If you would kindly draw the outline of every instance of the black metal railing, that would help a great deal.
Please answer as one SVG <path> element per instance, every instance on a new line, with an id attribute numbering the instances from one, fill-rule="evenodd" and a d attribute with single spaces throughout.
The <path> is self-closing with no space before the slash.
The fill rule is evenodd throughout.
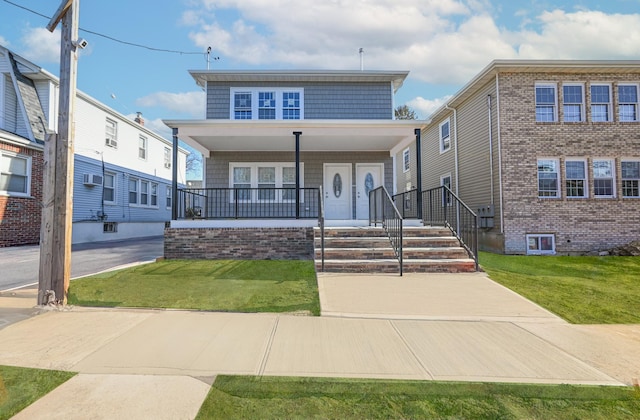
<path id="1" fill-rule="evenodd" d="M 369 224 L 376 226 L 379 222 L 385 230 L 389 238 L 399 263 L 399 270 L 401 277 L 403 274 L 403 218 L 384 186 L 381 186 L 370 192 L 369 197 Z"/>
<path id="2" fill-rule="evenodd" d="M 469 254 L 474 259 L 476 266 L 476 271 L 479 270 L 478 257 L 478 219 L 476 214 L 455 194 L 448 187 L 442 186 L 421 192 L 421 200 L 422 208 L 420 213 L 418 207 L 417 190 L 410 191 L 398 194 L 393 197 L 395 203 L 410 204 L 405 214 L 417 215 L 421 213 L 423 225 L 442 226 L 449 228 Z"/>
<path id="3" fill-rule="evenodd" d="M 324 202 L 324 197 L 322 187 L 320 185 L 318 198 L 319 206 L 318 211 L 319 217 L 318 219 L 321 238 L 321 271 L 324 272 L 325 264 L 325 230 L 324 232 L 325 225 Z"/>
<path id="4" fill-rule="evenodd" d="M 314 219 L 319 217 L 320 197 L 318 188 L 300 188 L 299 202 L 296 206 L 296 188 L 189 188 L 178 190 L 177 211 L 178 219 L 263 219 L 267 218 L 300 219 Z"/>

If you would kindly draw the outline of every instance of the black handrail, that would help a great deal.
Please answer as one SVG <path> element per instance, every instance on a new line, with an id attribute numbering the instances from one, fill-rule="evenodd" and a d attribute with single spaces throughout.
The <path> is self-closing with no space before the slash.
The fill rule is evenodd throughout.
<path id="1" fill-rule="evenodd" d="M 324 232 L 325 225 L 324 202 L 324 197 L 322 187 L 321 185 L 319 188 L 319 200 L 318 198 L 319 207 L 318 211 L 319 217 L 319 226 L 321 234 L 321 271 L 324 272 L 325 264 L 325 230 Z"/>
<path id="2" fill-rule="evenodd" d="M 374 224 L 375 227 L 379 222 L 385 230 L 399 262 L 399 268 L 400 276 L 403 276 L 403 218 L 388 192 L 384 186 L 380 186 L 369 193 L 369 225 Z"/>
<path id="3" fill-rule="evenodd" d="M 479 271 L 478 252 L 478 217 L 458 196 L 445 186 L 422 191 L 422 221 L 424 225 L 441 226 L 449 228 L 470 256 L 475 261 L 476 271 Z M 404 213 L 409 217 L 417 218 L 418 211 L 417 206 L 417 190 L 397 194 L 393 198 L 395 203 L 404 203 L 407 208 Z"/>

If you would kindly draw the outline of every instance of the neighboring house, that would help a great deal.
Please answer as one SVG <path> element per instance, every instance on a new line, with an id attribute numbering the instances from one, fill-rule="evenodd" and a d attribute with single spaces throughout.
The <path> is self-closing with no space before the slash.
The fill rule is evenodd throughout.
<path id="1" fill-rule="evenodd" d="M 140 115 L 133 121 L 78 90 L 75 103 L 74 174 L 73 207 L 73 243 L 89 242 L 159 235 L 163 233 L 165 223 L 171 219 L 173 147 L 171 142 L 145 127 Z M 43 157 L 42 146 L 47 135 L 57 130 L 58 79 L 43 69 L 0 46 L 0 148 L 2 152 L 0 191 L 0 211 L 5 205 L 8 210 L 0 213 L 0 246 L 35 243 L 39 241 Z M 185 184 L 185 167 L 187 151 L 181 148 L 176 151 L 177 163 L 177 182 Z M 26 239 L 17 242 L 18 235 L 9 234 L 16 231 L 23 232 Z"/>
<path id="2" fill-rule="evenodd" d="M 605 250 L 640 238 L 640 117 L 639 113 L 640 61 L 546 61 L 498 60 L 493 62 L 434 113 L 421 134 L 421 169 L 416 166 L 416 141 L 407 141 L 392 150 L 399 164 L 396 174 L 398 191 L 415 189 L 419 173 L 424 191 L 445 185 L 479 215 L 481 249 L 510 254 L 566 254 Z"/>
<path id="3" fill-rule="evenodd" d="M 421 121 L 394 120 L 394 94 L 402 85 L 409 72 L 379 71 L 208 71 L 190 71 L 196 82 L 206 93 L 206 120 L 164 120 L 180 139 L 204 155 L 204 189 L 181 190 L 172 227 L 176 229 L 252 227 L 253 231 L 236 231 L 236 234 L 256 235 L 256 241 L 271 241 L 276 244 L 288 237 L 290 246 L 297 246 L 293 227 L 310 228 L 318 224 L 322 190 L 325 218 L 333 223 L 353 226 L 367 224 L 369 216 L 369 191 L 383 185 L 392 193 L 395 183 L 395 158 L 389 153 L 398 143 L 415 138 L 414 130 L 423 126 Z M 302 230 L 307 239 L 314 233 Z M 271 227 L 270 231 L 259 231 L 264 227 Z"/>

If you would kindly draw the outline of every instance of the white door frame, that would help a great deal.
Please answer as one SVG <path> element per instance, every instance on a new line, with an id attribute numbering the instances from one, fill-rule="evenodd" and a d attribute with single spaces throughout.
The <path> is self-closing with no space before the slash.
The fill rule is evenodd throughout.
<path id="1" fill-rule="evenodd" d="M 353 204 L 352 179 L 353 163 L 323 163 L 323 192 L 326 198 L 331 192 L 331 185 L 325 185 L 327 171 L 327 167 L 339 167 L 348 168 L 348 180 L 343 180 L 343 194 L 347 193 L 348 213 L 349 215 L 348 220 L 351 220 L 353 217 Z"/>
<path id="2" fill-rule="evenodd" d="M 363 215 L 357 215 L 358 203 L 358 190 L 359 186 L 357 184 L 358 180 L 359 168 L 362 167 L 369 166 L 380 167 L 380 180 L 379 178 L 380 185 L 377 185 L 376 188 L 384 185 L 385 178 L 384 173 L 384 163 L 372 162 L 374 163 L 356 163 L 355 173 L 356 181 L 355 180 L 356 188 L 355 192 L 356 196 L 356 218 Z M 368 214 L 367 217 L 368 219 Z"/>

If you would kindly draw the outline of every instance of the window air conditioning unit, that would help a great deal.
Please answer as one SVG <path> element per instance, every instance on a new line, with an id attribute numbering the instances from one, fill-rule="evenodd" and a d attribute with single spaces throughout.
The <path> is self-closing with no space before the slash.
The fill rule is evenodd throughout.
<path id="1" fill-rule="evenodd" d="M 169 162 L 165 162 L 164 165 L 165 168 L 171 168 L 171 163 Z"/>
<path id="2" fill-rule="evenodd" d="M 101 175 L 93 174 L 84 174 L 83 181 L 84 185 L 91 186 L 101 186 L 103 182 L 103 179 Z"/>

